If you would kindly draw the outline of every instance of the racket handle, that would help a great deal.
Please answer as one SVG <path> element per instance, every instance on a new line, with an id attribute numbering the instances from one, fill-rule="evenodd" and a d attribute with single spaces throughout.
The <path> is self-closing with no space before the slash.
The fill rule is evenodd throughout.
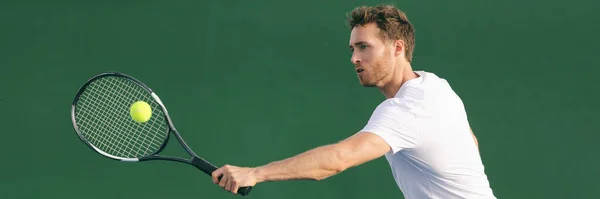
<path id="1" fill-rule="evenodd" d="M 195 157 L 193 157 L 191 163 L 193 165 L 208 175 L 212 177 L 212 172 L 216 170 L 218 168 L 205 160 L 201 158 Z M 250 192 L 252 188 L 251 186 L 247 187 L 240 187 L 238 190 L 238 194 L 242 195 L 243 196 L 247 196 Z M 220 177 L 217 179 L 221 180 L 222 176 L 218 176 Z"/>
<path id="2" fill-rule="evenodd" d="M 251 186 L 247 187 L 242 187 L 238 188 L 237 193 L 243 196 L 247 196 L 250 192 L 252 188 Z"/>
<path id="3" fill-rule="evenodd" d="M 195 166 L 199 169 L 203 171 L 205 173 L 210 176 L 212 176 L 212 172 L 216 170 L 218 168 L 205 160 L 201 158 L 195 157 L 193 157 L 191 163 L 191 164 Z"/>

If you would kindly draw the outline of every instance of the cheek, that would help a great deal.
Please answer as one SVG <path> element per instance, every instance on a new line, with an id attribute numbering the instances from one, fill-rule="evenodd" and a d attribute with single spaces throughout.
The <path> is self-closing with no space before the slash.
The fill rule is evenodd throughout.
<path id="1" fill-rule="evenodd" d="M 377 54 L 372 51 L 367 51 L 363 52 L 361 56 L 362 56 L 362 58 L 363 62 L 367 63 L 371 63 L 372 61 L 377 60 Z"/>

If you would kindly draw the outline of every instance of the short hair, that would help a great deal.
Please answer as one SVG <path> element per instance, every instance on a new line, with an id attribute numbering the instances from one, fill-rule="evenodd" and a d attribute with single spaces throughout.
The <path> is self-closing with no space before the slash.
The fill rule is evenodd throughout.
<path id="1" fill-rule="evenodd" d="M 381 32 L 381 38 L 385 40 L 403 40 L 405 44 L 405 56 L 408 62 L 411 62 L 415 43 L 414 34 L 414 28 L 408 19 L 405 13 L 393 6 L 389 5 L 380 5 L 376 6 L 363 6 L 357 7 L 348 14 L 348 24 L 351 30 L 355 27 L 359 26 L 363 26 L 370 23 L 376 23 Z"/>

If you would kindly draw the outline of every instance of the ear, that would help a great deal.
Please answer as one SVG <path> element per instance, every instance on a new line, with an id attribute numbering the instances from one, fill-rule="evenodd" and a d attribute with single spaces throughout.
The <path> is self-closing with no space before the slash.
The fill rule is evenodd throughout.
<path id="1" fill-rule="evenodd" d="M 395 49 L 394 54 L 396 56 L 404 55 L 405 45 L 404 41 L 399 39 L 394 41 L 394 45 Z"/>

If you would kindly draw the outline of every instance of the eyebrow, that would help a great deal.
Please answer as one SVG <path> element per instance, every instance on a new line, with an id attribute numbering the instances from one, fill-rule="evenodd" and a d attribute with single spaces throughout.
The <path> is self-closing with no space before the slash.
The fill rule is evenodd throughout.
<path id="1" fill-rule="evenodd" d="M 367 43 L 368 42 L 360 41 L 358 42 L 356 42 L 355 41 L 354 46 L 361 45 L 366 45 Z M 353 48 L 353 46 L 351 45 L 348 47 Z"/>

